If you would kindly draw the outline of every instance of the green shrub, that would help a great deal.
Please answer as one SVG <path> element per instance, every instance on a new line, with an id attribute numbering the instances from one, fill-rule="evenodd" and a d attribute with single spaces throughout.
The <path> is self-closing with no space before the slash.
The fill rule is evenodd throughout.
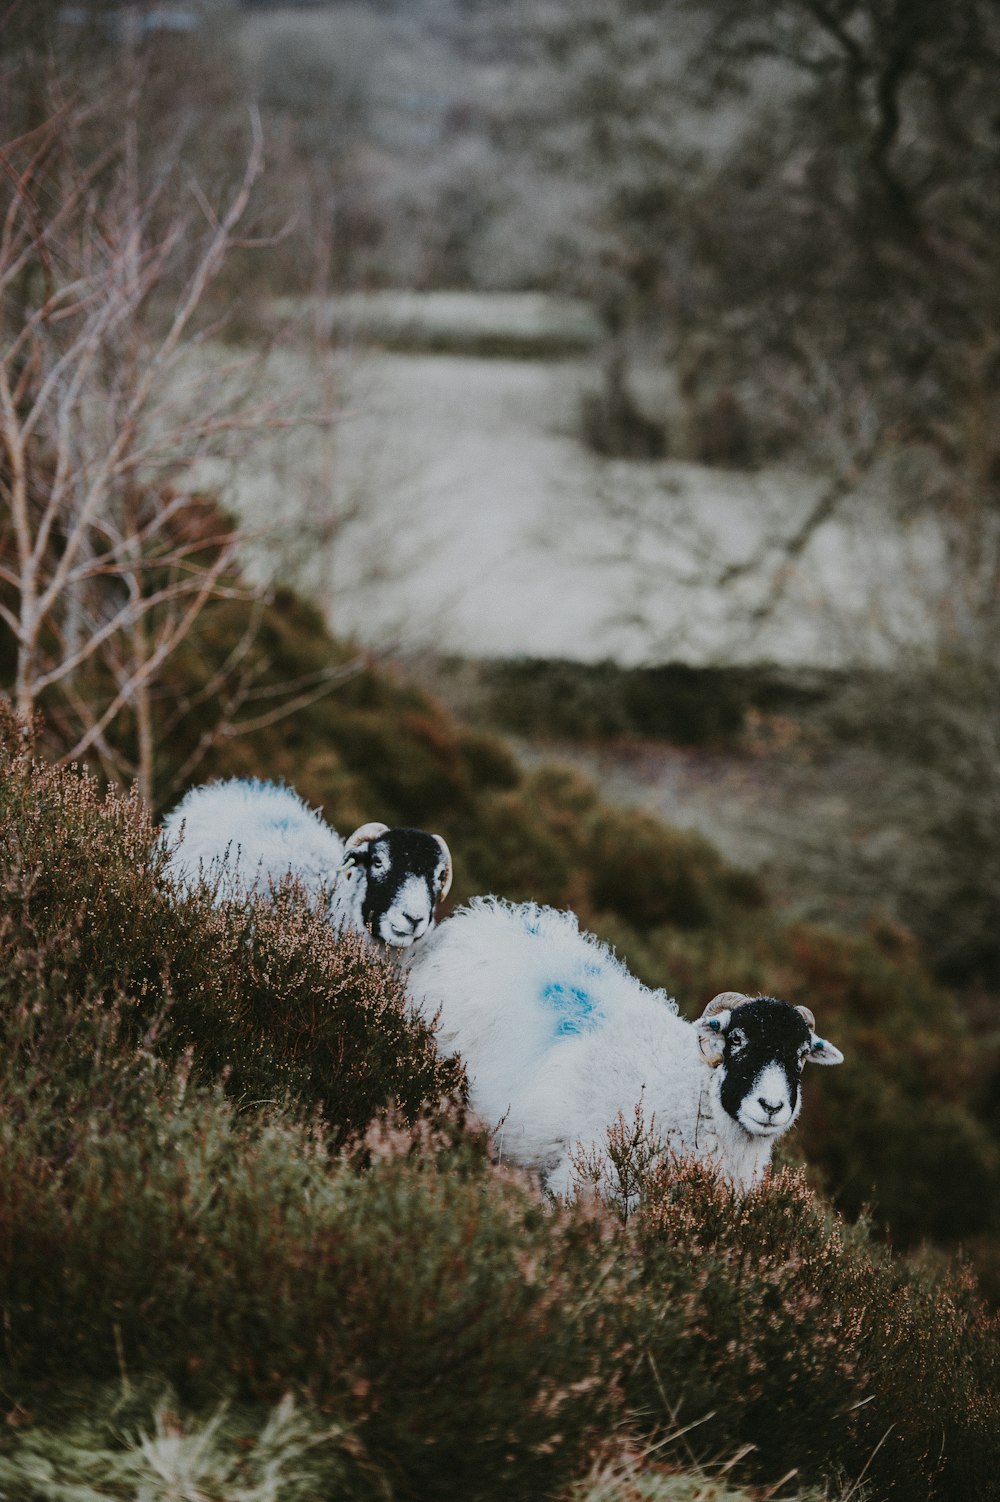
<path id="1" fill-rule="evenodd" d="M 508 731 L 534 738 L 584 740 L 632 737 L 665 739 L 676 744 L 722 746 L 742 740 L 748 712 L 781 713 L 822 702 L 843 683 L 842 674 L 791 670 L 775 667 L 699 667 L 680 662 L 626 669 L 612 662 L 589 664 L 570 661 L 526 658 L 485 664 L 477 669 L 478 693 L 486 719 Z M 450 665 L 446 659 L 441 668 L 446 675 Z"/>
<path id="2" fill-rule="evenodd" d="M 490 1167 L 482 1142 L 440 1098 L 461 1080 L 403 1009 L 396 972 L 358 941 L 339 941 L 291 886 L 270 900 L 214 906 L 205 890 L 183 898 L 166 881 L 154 830 L 136 800 L 101 793 L 82 772 L 39 766 L 9 737 L 0 797 L 0 1382 L 9 1424 L 0 1427 L 0 1482 L 12 1497 L 57 1496 L 70 1433 L 61 1406 L 125 1377 L 139 1395 L 173 1390 L 194 1454 L 223 1393 L 258 1416 L 288 1393 L 328 1437 L 308 1455 L 316 1485 L 355 1501 L 551 1496 L 582 1476 L 613 1434 L 645 1446 L 673 1424 L 715 1416 L 696 1431 L 703 1459 L 744 1455 L 740 1473 L 768 1484 L 794 1466 L 807 1482 L 862 1475 L 872 1498 L 986 1499 L 1000 1462 L 998 1334 L 964 1277 L 879 1250 L 864 1225 L 848 1229 L 788 1170 L 738 1203 L 698 1166 L 647 1164 L 640 1212 L 621 1226 L 600 1204 L 552 1205 L 522 1176 Z M 730 913 L 741 920 L 739 983 L 749 984 L 758 965 L 825 989 L 839 1042 L 847 1030 L 858 1046 L 857 1073 L 880 1105 L 848 1092 L 816 1140 L 850 1141 L 852 1158 L 911 1152 L 898 1195 L 931 1176 L 984 1167 L 959 1105 L 970 1059 L 962 1029 L 907 951 L 845 946 L 807 930 L 781 935 L 730 896 Z M 556 850 L 586 839 L 602 815 L 594 793 L 576 778 L 546 773 L 499 797 L 528 796 Z M 649 929 L 649 954 L 691 974 L 730 973 L 733 936 L 709 929 Z M 220 1497 L 239 1466 L 222 1439 L 200 1452 Z M 128 1444 L 80 1472 L 119 1496 Z M 851 1111 L 876 1121 L 883 1143 L 861 1146 Z M 920 1090 L 931 1096 L 919 1117 L 910 1108 Z M 915 1226 L 935 1212 L 918 1198 Z"/>
<path id="3" fill-rule="evenodd" d="M 315 1502 L 316 1496 L 329 1495 L 358 1500 L 379 1495 L 374 1483 L 357 1463 L 357 1443 L 349 1433 L 288 1396 L 269 1409 L 223 1403 L 203 1415 L 186 1412 L 170 1392 L 144 1393 L 125 1378 L 121 1384 L 73 1386 L 45 1425 L 26 1424 L 23 1411 L 0 1439 L 0 1490 L 12 1502 L 115 1502 L 193 1502 L 208 1497 L 214 1502 Z"/>
<path id="4" fill-rule="evenodd" d="M 0 801 L 0 1296 L 4 1333 L 1 1387 L 18 1410 L 53 1401 L 68 1379 L 106 1383 L 122 1370 L 172 1385 L 182 1402 L 202 1408 L 221 1390 L 260 1404 L 300 1390 L 357 1440 L 376 1491 L 358 1481 L 358 1496 L 446 1497 L 457 1484 L 470 1498 L 544 1493 L 581 1467 L 593 1433 L 610 1423 L 618 1392 L 611 1373 L 617 1325 L 596 1297 L 615 1261 L 599 1217 L 553 1209 L 521 1181 L 488 1172 L 483 1144 L 439 1098 L 461 1088 L 460 1066 L 436 1056 L 429 1031 L 406 1014 L 396 970 L 356 937 L 339 940 L 291 887 L 269 900 L 214 906 L 205 890 L 183 898 L 166 881 L 154 830 L 137 800 L 100 792 L 85 773 L 36 765 L 13 735 L 6 746 Z M 389 1107 L 397 1126 L 370 1126 Z"/>
<path id="5" fill-rule="evenodd" d="M 648 815 L 608 810 L 592 822 L 588 863 L 592 902 L 596 909 L 616 913 L 641 930 L 668 923 L 679 929 L 704 928 L 715 922 L 724 923 L 734 909 L 757 909 L 763 905 L 763 893 L 752 877 L 729 866 L 701 836 L 672 830 Z"/>
<path id="6" fill-rule="evenodd" d="M 528 803 L 523 793 L 504 791 L 482 798 L 474 825 L 451 842 L 460 874 L 456 895 L 464 898 L 478 892 L 502 892 L 513 901 L 530 900 L 563 906 L 573 875 L 573 864 L 562 840 L 548 828 L 546 819 Z"/>

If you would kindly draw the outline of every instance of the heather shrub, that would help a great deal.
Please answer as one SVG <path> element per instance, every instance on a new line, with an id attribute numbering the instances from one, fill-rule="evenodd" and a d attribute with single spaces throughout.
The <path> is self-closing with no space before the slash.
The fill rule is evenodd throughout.
<path id="1" fill-rule="evenodd" d="M 662 1163 L 650 1170 L 640 1211 L 633 1223 L 643 1273 L 632 1312 L 640 1358 L 629 1371 L 627 1397 L 651 1429 L 713 1413 L 700 1442 L 709 1453 L 751 1446 L 741 1472 L 765 1481 L 794 1468 L 803 1479 L 819 1482 L 838 1474 L 856 1481 L 863 1475 L 872 1497 L 983 1499 L 992 1496 L 1000 1450 L 1000 1331 L 961 1271 L 938 1275 L 877 1248 L 863 1225 L 851 1229 L 810 1192 L 800 1171 L 784 1170 L 739 1200 L 696 1163 Z"/>
<path id="2" fill-rule="evenodd" d="M 227 915 L 242 935 L 240 983 L 222 1002 L 226 1054 L 210 1038 L 203 1040 L 198 1054 L 226 1073 L 227 1093 L 240 1102 L 272 1101 L 286 1095 L 308 1107 L 319 1107 L 327 1130 L 337 1142 L 363 1129 L 377 1114 L 391 1107 L 410 1122 L 443 1098 L 464 1092 L 464 1076 L 460 1060 L 437 1053 L 431 1028 L 408 1011 L 401 976 L 390 954 L 374 951 L 359 934 L 334 935 L 323 913 L 309 905 L 291 882 L 282 890 Z"/>
<path id="3" fill-rule="evenodd" d="M 598 1296 L 614 1271 L 614 1253 L 599 1217 L 580 1210 L 555 1211 L 522 1182 L 490 1173 L 476 1148 L 422 1132 L 383 1128 L 367 1140 L 362 1174 L 351 1156 L 329 1157 L 322 1134 L 273 1112 L 237 1114 L 218 1092 L 203 1091 L 184 1073 L 137 1053 L 115 1069 L 113 1083 L 98 1069 L 75 1093 L 71 1111 L 51 1110 L 38 1078 L 58 1076 L 73 1049 L 112 1049 L 113 1009 L 96 1005 L 77 1015 L 73 1040 L 50 1038 L 47 1061 L 26 1072 L 17 1037 L 3 1064 L 0 1139 L 0 1305 L 4 1311 L 3 1392 L 25 1410 L 55 1400 L 67 1377 L 107 1383 L 121 1370 L 170 1383 L 182 1403 L 202 1408 L 220 1389 L 240 1400 L 269 1403 L 295 1390 L 357 1440 L 364 1470 L 384 1481 L 356 1494 L 406 1497 L 540 1495 L 578 1470 L 593 1435 L 611 1423 L 617 1396 L 613 1377 L 616 1325 Z"/>
<path id="4" fill-rule="evenodd" d="M 429 1028 L 407 1014 L 400 977 L 391 961 L 352 935 L 335 940 L 324 918 L 290 888 L 272 900 L 215 905 L 207 888 L 182 897 L 164 874 L 166 853 L 139 798 L 101 789 L 85 772 L 37 765 L 11 728 L 0 748 L 0 951 L 7 1001 L 0 1015 L 0 1037 L 16 1011 L 43 985 L 46 1008 L 67 1022 L 82 999 L 102 996 L 119 1001 L 116 1016 L 126 1038 L 171 1057 L 189 1048 L 198 1078 L 225 1079 L 230 1096 L 242 1102 L 292 1099 L 308 1110 L 322 1109 L 327 1130 L 339 1140 L 366 1127 L 376 1113 L 392 1105 L 408 1119 L 462 1086 L 458 1062 L 438 1058 Z"/>
<path id="5" fill-rule="evenodd" d="M 451 843 L 461 877 L 457 878 L 457 896 L 469 896 L 477 891 L 502 892 L 513 900 L 531 900 L 563 906 L 573 875 L 572 857 L 539 810 L 530 805 L 522 792 L 503 790 L 483 797 L 474 826 Z"/>
<path id="6" fill-rule="evenodd" d="M 325 804 L 332 822 L 348 830 L 377 813 L 387 823 L 422 825 L 466 815 L 485 788 L 513 786 L 519 775 L 511 754 L 499 739 L 457 725 L 426 694 L 386 667 L 376 671 L 360 653 L 331 638 L 319 609 L 287 590 L 280 590 L 262 612 L 250 654 L 256 693 L 264 699 L 288 683 L 314 683 L 332 670 L 336 675 L 336 691 L 306 703 L 294 714 L 243 733 L 211 739 L 209 710 L 193 711 L 161 735 L 164 764 L 191 768 L 165 801 L 170 805 L 190 783 L 216 776 L 266 775 L 290 781 L 310 802 Z M 194 703 L 238 646 L 247 629 L 247 608 L 238 603 L 220 602 L 207 607 L 186 651 L 178 655 L 172 670 L 174 691 Z"/>
<path id="7" fill-rule="evenodd" d="M 556 1207 L 523 1177 L 489 1167 L 483 1142 L 440 1097 L 461 1087 L 457 1065 L 437 1059 L 429 1033 L 407 1018 L 394 968 L 357 940 L 338 940 L 290 882 L 270 899 L 215 906 L 207 889 L 181 897 L 165 878 L 154 829 L 136 799 L 101 792 L 83 772 L 38 766 L 10 734 L 0 792 L 0 1389 L 13 1422 L 0 1440 L 0 1479 L 14 1456 L 59 1485 L 59 1434 L 28 1443 L 21 1414 L 55 1415 L 70 1391 L 100 1392 L 124 1374 L 151 1403 L 169 1386 L 182 1412 L 177 1444 L 208 1435 L 220 1392 L 258 1418 L 288 1392 L 327 1437 L 308 1452 L 317 1487 L 352 1499 L 546 1496 L 580 1478 L 613 1433 L 647 1443 L 673 1424 L 704 1418 L 702 1458 L 731 1457 L 750 1444 L 741 1473 L 769 1484 L 794 1465 L 806 1480 L 861 1476 L 874 1497 L 984 1498 L 996 1469 L 997 1334 L 962 1277 L 899 1261 L 835 1217 L 788 1171 L 738 1204 L 700 1169 L 643 1161 L 640 1211 L 622 1226 L 598 1202 Z M 898 1079 L 900 1119 L 920 1089 L 932 1095 L 918 1120 L 935 1128 L 950 1110 L 961 1129 L 939 1154 L 949 1174 L 973 1147 L 958 1106 L 968 1061 L 961 1027 L 906 953 L 846 948 L 809 932 L 744 940 L 758 918 L 729 894 L 730 913 L 744 913 L 737 984 L 774 959 L 780 981 L 799 973 L 827 987 L 838 1040 L 854 1029 L 861 1072 L 884 1105 Z M 580 849 L 602 817 L 594 792 L 574 777 L 541 772 L 525 787 L 556 850 Z M 649 929 L 649 952 L 694 975 L 735 967 L 734 936 L 709 929 Z M 872 1116 L 891 1139 L 870 1153 L 900 1151 L 900 1126 L 853 1095 L 817 1137 L 856 1139 L 843 1111 Z M 230 1449 L 205 1445 L 205 1476 L 222 1496 L 237 1468 Z"/>

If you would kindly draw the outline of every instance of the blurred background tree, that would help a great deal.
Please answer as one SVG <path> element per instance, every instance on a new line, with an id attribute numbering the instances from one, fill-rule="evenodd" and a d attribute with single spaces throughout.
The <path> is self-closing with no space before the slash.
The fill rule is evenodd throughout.
<path id="1" fill-rule="evenodd" d="M 272 247 L 281 236 L 245 236 L 254 188 L 265 167 L 260 115 L 244 107 L 238 132 L 230 119 L 201 152 L 195 149 L 206 100 L 163 93 L 172 62 L 142 36 L 143 12 L 100 5 L 79 15 L 13 5 L 7 16 L 2 123 L 3 218 L 0 255 L 0 652 L 5 694 L 21 718 L 46 715 L 49 748 L 64 761 L 91 758 L 110 781 L 135 782 L 151 805 L 176 790 L 177 769 L 163 758 L 161 742 L 187 710 L 200 709 L 199 757 L 218 738 L 294 711 L 345 676 L 341 663 L 263 692 L 256 680 L 264 669 L 256 639 L 269 585 L 243 572 L 248 534 L 204 487 L 204 470 L 271 434 L 335 421 L 336 398 L 277 396 L 267 390 L 262 350 L 210 354 L 206 342 L 228 310 L 216 289 L 228 264 L 253 243 Z M 225 601 L 245 606 L 242 628 L 192 698 L 170 681 L 179 654 L 197 648 Z"/>

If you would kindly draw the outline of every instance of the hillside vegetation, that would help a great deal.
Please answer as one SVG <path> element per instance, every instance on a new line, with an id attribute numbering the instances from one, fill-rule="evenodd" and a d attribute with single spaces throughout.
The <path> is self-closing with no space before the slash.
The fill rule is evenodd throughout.
<path id="1" fill-rule="evenodd" d="M 850 1060 L 808 1093 L 803 1119 L 793 1139 L 840 1208 L 855 1217 L 865 1205 L 906 1246 L 928 1237 L 942 1244 L 971 1246 L 987 1269 L 1000 1173 L 998 1145 L 979 1108 L 997 1071 L 997 1039 L 979 1036 L 963 1018 L 951 993 L 931 981 L 912 942 L 896 930 L 856 938 L 778 920 L 754 877 L 732 866 L 705 840 L 603 802 L 593 785 L 553 765 L 524 772 L 502 739 L 461 726 L 412 683 L 355 659 L 356 670 L 335 693 L 263 731 L 217 742 L 200 765 L 198 776 L 266 774 L 284 778 L 342 830 L 372 818 L 433 828 L 445 836 L 455 856 L 454 903 L 481 891 L 573 907 L 584 923 L 614 943 L 645 982 L 664 986 L 692 1016 L 719 990 L 764 991 L 810 1007 Z M 317 612 L 287 592 L 270 607 L 259 634 L 260 684 L 297 681 L 351 655 L 330 639 Z M 176 689 L 193 696 L 238 641 L 242 608 L 219 605 L 210 611 L 195 650 L 178 660 Z M 163 752 L 171 763 L 183 764 L 200 732 L 196 717 Z"/>
<path id="2" fill-rule="evenodd" d="M 824 1484 L 863 1476 L 872 1497 L 987 1498 L 996 1474 L 1000 1384 L 997 1331 L 966 1274 L 894 1256 L 819 1200 L 799 1170 L 786 1169 L 740 1204 L 695 1166 L 647 1163 L 640 1213 L 628 1218 L 598 1199 L 554 1204 L 526 1176 L 491 1166 L 482 1135 L 463 1123 L 461 1071 L 407 1015 L 393 970 L 350 939 L 335 944 L 300 894 L 214 908 L 207 893 L 180 895 L 165 876 L 156 830 L 137 798 L 101 792 L 85 772 L 36 764 L 13 726 L 6 727 L 0 788 L 0 1154 L 0 1299 L 4 1320 L 0 1481 L 9 1498 L 180 1497 L 510 1498 L 552 1496 L 690 1423 L 689 1450 L 747 1480 Z M 878 1005 L 899 1045 L 901 1089 L 936 1067 L 943 1098 L 912 1114 L 911 1132 L 938 1132 L 942 1112 L 976 1140 L 957 1093 L 962 1034 L 943 997 L 919 989 L 916 967 L 786 936 L 786 963 L 814 967 L 860 1046 L 865 1012 Z M 526 784 L 509 769 L 497 796 L 541 819 L 556 850 L 573 830 L 583 852 L 579 882 L 593 882 L 622 817 L 556 777 Z M 661 832 L 660 861 L 671 855 L 681 891 L 702 867 L 703 897 L 724 918 L 767 911 L 718 860 Z M 396 725 L 405 745 L 430 744 L 404 720 L 408 691 L 372 672 L 330 719 Z M 645 930 L 648 955 L 687 954 L 688 975 L 713 964 L 703 919 L 691 912 L 684 927 Z M 832 1096 L 821 1125 L 814 1117 L 811 1137 L 849 1162 L 856 1147 Z M 455 847 L 471 850 L 479 792 L 471 789 Z M 455 768 L 463 764 L 464 732 L 448 727 Z"/>

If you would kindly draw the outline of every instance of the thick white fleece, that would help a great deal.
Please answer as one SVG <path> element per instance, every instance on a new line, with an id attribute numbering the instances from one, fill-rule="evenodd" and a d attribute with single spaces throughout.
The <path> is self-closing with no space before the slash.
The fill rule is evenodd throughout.
<path id="1" fill-rule="evenodd" d="M 193 884 L 200 876 L 219 881 L 219 897 L 239 897 L 254 891 L 265 892 L 292 872 L 311 893 L 332 888 L 344 858 L 344 841 L 295 792 L 277 784 L 254 781 L 232 780 L 194 787 L 164 821 L 164 833 L 173 850 L 169 870 L 186 884 Z"/>
<path id="2" fill-rule="evenodd" d="M 472 1105 L 496 1131 L 500 1154 L 543 1171 L 552 1190 L 568 1192 L 573 1184 L 572 1156 L 577 1147 L 606 1149 L 608 1128 L 621 1111 L 628 1118 L 641 1100 L 645 1117 L 674 1150 L 710 1159 L 734 1185 L 747 1186 L 764 1171 L 773 1141 L 747 1136 L 724 1110 L 718 1100 L 724 1069 L 708 1067 L 699 1051 L 695 1027 L 680 1016 L 668 994 L 643 986 L 602 942 L 580 930 L 574 914 L 528 904 L 515 905 L 482 897 L 446 920 L 414 961 L 408 981 L 414 1004 L 428 1019 L 440 1012 L 440 1042 L 461 1054 L 470 1076 Z"/>

